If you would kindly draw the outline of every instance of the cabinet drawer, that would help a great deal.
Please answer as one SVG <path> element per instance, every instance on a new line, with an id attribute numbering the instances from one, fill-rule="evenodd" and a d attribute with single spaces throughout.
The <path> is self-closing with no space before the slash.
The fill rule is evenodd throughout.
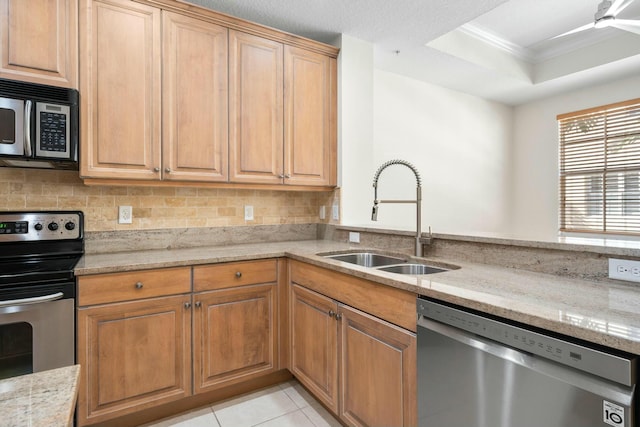
<path id="1" fill-rule="evenodd" d="M 246 285 L 276 282 L 277 278 L 277 260 L 273 259 L 268 260 L 230 263 L 201 266 L 197 266 L 193 268 L 194 280 L 194 292 L 227 288 Z"/>
<path id="2" fill-rule="evenodd" d="M 78 305 L 83 306 L 132 300 L 191 292 L 191 276 L 190 267 L 175 268 L 118 273 L 114 273 L 86 276 L 79 276 L 78 281 Z"/>

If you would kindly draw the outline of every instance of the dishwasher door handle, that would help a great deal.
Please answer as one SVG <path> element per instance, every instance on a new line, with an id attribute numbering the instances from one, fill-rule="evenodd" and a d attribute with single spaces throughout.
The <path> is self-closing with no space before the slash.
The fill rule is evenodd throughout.
<path id="1" fill-rule="evenodd" d="M 463 344 L 501 359 L 510 361 L 532 371 L 555 378 L 596 395 L 630 406 L 633 400 L 634 388 L 624 386 L 578 370 L 558 364 L 541 357 L 537 356 L 506 346 L 485 338 L 427 318 L 419 314 L 418 321 L 418 340 L 429 338 L 421 335 L 420 328 L 442 335 Z"/>

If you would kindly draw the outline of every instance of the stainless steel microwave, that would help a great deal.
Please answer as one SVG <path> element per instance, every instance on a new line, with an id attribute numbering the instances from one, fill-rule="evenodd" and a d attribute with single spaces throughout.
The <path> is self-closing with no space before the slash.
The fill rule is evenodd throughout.
<path id="1" fill-rule="evenodd" d="M 4 79 L 0 79 L 0 166 L 63 169 L 78 170 L 79 104 L 79 95 L 77 90 L 16 81 Z"/>

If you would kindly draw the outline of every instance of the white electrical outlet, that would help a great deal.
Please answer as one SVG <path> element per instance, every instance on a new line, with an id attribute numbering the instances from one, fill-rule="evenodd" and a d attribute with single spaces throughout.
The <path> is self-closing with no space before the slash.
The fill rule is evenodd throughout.
<path id="1" fill-rule="evenodd" d="M 121 224 L 132 224 L 132 206 L 119 206 L 118 211 L 118 223 Z"/>
<path id="2" fill-rule="evenodd" d="M 609 278 L 628 281 L 640 282 L 640 261 L 626 260 L 617 259 L 609 258 Z"/>
<path id="3" fill-rule="evenodd" d="M 246 221 L 250 221 L 254 220 L 254 215 L 253 206 L 251 205 L 245 205 L 244 208 L 244 218 Z"/>
<path id="4" fill-rule="evenodd" d="M 349 232 L 349 242 L 354 243 L 360 243 L 360 233 L 356 232 Z"/>
<path id="5" fill-rule="evenodd" d="M 339 204 L 338 206 L 337 204 L 332 206 L 332 220 L 339 220 Z"/>
<path id="6" fill-rule="evenodd" d="M 324 205 L 320 207 L 319 212 L 319 218 L 323 220 L 326 218 L 326 210 Z"/>

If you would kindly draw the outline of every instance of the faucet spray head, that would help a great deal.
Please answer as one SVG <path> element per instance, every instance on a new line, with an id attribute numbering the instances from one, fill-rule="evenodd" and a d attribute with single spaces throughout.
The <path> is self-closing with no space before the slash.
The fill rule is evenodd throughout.
<path id="1" fill-rule="evenodd" d="M 373 221 L 377 221 L 378 201 L 374 201 L 374 204 L 372 209 L 372 213 L 371 220 Z"/>

